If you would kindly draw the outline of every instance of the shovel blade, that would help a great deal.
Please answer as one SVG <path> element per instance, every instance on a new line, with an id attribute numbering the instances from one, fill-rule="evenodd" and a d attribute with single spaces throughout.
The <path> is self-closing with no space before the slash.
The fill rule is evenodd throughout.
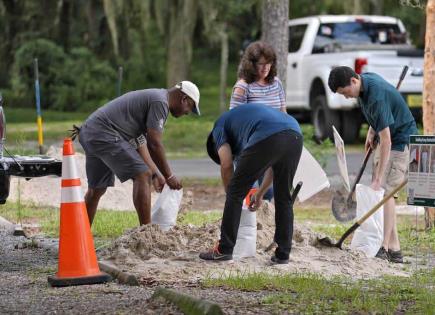
<path id="1" fill-rule="evenodd" d="M 339 243 L 335 243 L 328 237 L 323 237 L 325 238 L 320 238 L 318 239 L 318 243 L 324 246 L 329 247 L 336 247 L 340 249 L 341 249 L 341 244 Z"/>
<path id="2" fill-rule="evenodd" d="M 331 206 L 334 217 L 340 222 L 348 222 L 356 218 L 356 202 L 352 198 L 348 198 L 348 195 L 341 192 L 336 192 L 333 197 Z"/>

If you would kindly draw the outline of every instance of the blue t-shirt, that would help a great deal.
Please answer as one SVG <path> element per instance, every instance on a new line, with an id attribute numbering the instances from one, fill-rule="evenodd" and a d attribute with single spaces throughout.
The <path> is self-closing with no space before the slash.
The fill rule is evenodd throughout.
<path id="1" fill-rule="evenodd" d="M 233 155 L 238 156 L 244 150 L 252 146 L 262 140 L 276 133 L 286 130 L 292 130 L 302 135 L 299 124 L 293 117 L 282 112 L 262 104 L 257 104 L 247 103 L 246 105 L 240 106 L 222 114 L 215 124 L 212 132 L 217 151 L 223 144 L 227 143 L 230 145 Z"/>
<path id="2" fill-rule="evenodd" d="M 408 106 L 402 96 L 395 87 L 390 84 L 377 74 L 373 73 L 361 73 L 363 89 L 362 95 L 358 99 L 363 113 L 367 121 L 376 133 L 377 133 L 389 126 L 392 144 L 391 149 L 398 151 L 403 151 L 405 147 L 409 142 L 409 135 L 418 133 L 415 121 L 410 111 Z"/>

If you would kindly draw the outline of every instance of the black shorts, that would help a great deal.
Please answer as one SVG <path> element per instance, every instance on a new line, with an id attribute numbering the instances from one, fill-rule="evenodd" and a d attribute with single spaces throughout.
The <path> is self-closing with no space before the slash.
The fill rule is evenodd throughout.
<path id="1" fill-rule="evenodd" d="M 130 143 L 119 136 L 107 134 L 89 126 L 83 125 L 80 132 L 79 140 L 86 154 L 86 171 L 89 188 L 104 188 L 114 186 L 114 174 L 118 177 L 121 182 L 132 179 L 139 174 L 145 172 L 149 169 L 142 158 L 134 147 Z"/>

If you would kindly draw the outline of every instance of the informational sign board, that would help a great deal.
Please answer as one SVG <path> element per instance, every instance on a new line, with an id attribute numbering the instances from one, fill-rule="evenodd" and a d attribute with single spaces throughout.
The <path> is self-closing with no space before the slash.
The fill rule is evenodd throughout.
<path id="1" fill-rule="evenodd" d="M 350 184 L 346 159 L 344 146 L 344 142 L 341 137 L 340 135 L 334 126 L 332 126 L 333 128 L 334 141 L 336 149 L 337 161 L 341 177 L 342 177 L 343 183 L 348 192 L 350 192 Z"/>
<path id="2" fill-rule="evenodd" d="M 427 136 L 410 135 L 410 149 L 409 147 L 410 154 L 408 168 L 408 186 L 407 191 L 408 195 L 407 202 L 410 205 L 433 207 L 435 206 L 435 136 L 431 135 Z"/>

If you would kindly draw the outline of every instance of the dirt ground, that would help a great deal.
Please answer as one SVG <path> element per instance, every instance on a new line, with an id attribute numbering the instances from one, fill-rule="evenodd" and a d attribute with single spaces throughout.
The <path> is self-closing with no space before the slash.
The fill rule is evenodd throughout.
<path id="1" fill-rule="evenodd" d="M 40 246 L 23 237 L 12 236 L 10 229 L 0 222 L 0 279 L 0 314 L 143 314 L 182 314 L 175 306 L 162 299 L 151 299 L 152 294 L 161 283 L 144 282 L 139 286 L 126 286 L 113 281 L 105 284 L 89 285 L 61 288 L 51 288 L 47 281 L 47 276 L 56 274 L 57 268 L 57 252 Z M 237 292 L 203 288 L 196 284 L 184 284 L 175 283 L 164 285 L 179 292 L 187 293 L 197 298 L 218 302 L 227 314 L 270 314 L 271 310 L 266 306 L 259 305 L 258 300 L 268 292 Z"/>

